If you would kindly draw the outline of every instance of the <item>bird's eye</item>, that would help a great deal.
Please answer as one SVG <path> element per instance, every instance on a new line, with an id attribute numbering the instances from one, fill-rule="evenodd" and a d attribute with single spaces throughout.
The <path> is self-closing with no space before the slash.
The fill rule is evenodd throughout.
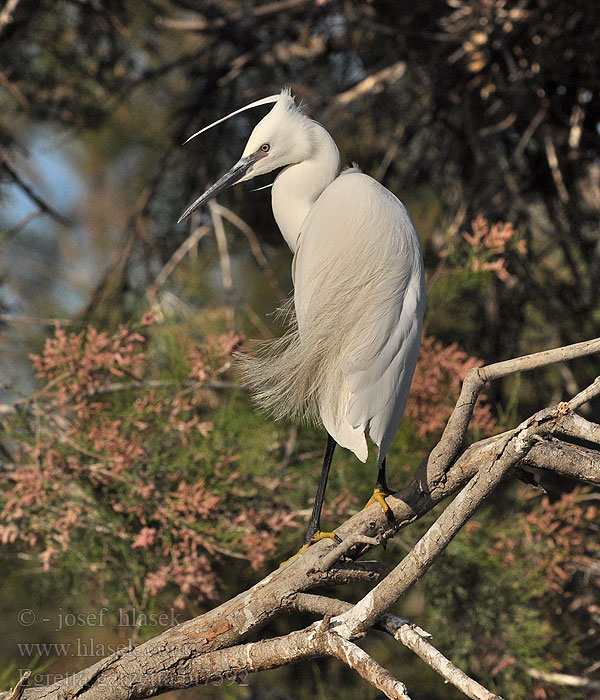
<path id="1" fill-rule="evenodd" d="M 260 150 L 264 152 L 268 152 L 270 149 L 270 145 L 269 143 L 265 143 L 261 145 Z"/>

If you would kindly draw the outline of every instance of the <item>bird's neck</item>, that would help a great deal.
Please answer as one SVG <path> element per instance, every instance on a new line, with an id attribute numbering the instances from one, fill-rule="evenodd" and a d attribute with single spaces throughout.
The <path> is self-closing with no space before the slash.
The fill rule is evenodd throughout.
<path id="1" fill-rule="evenodd" d="M 313 121 L 311 135 L 314 144 L 310 157 L 298 163 L 290 165 L 283 169 L 274 181 L 272 192 L 272 206 L 275 219 L 286 242 L 294 254 L 298 246 L 302 224 L 314 203 L 323 191 L 339 175 L 340 165 L 340 155 L 334 140 L 322 126 Z"/>

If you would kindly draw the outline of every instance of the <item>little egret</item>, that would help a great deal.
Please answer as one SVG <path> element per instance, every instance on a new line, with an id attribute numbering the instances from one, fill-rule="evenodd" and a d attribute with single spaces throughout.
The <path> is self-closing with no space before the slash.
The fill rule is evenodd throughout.
<path id="1" fill-rule="evenodd" d="M 403 416 L 418 356 L 425 303 L 423 258 L 419 238 L 407 209 L 389 190 L 354 166 L 340 172 L 340 156 L 336 144 L 325 128 L 305 115 L 287 89 L 279 94 L 258 100 L 205 127 L 187 140 L 249 108 L 274 103 L 272 110 L 254 127 L 240 160 L 181 215 L 179 222 L 230 185 L 282 168 L 272 186 L 272 210 L 278 226 L 293 255 L 292 267 L 294 315 L 290 330 L 282 339 L 267 342 L 259 353 L 244 360 L 244 377 L 259 405 L 276 417 L 320 419 L 329 434 L 321 475 L 304 546 L 324 537 L 340 538 L 320 531 L 320 516 L 335 444 L 350 449 L 363 463 L 368 458 L 367 435 L 378 448 L 378 475 L 373 497 L 390 516 L 385 496 L 389 494 L 385 473 L 386 453 Z"/>

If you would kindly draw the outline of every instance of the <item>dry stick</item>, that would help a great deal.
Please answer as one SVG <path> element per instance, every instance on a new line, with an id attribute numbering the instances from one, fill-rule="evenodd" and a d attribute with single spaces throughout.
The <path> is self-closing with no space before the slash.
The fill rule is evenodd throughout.
<path id="1" fill-rule="evenodd" d="M 20 700 L 21 697 L 29 680 L 31 675 L 31 671 L 25 671 L 22 675 L 17 683 L 14 688 L 10 691 L 6 700 Z"/>
<path id="2" fill-rule="evenodd" d="M 263 338 L 273 338 L 275 337 L 273 333 L 266 324 L 261 317 L 247 302 L 243 302 L 243 309 L 249 319 L 253 324 L 262 334 Z"/>
<path id="3" fill-rule="evenodd" d="M 546 107 L 542 106 L 538 111 L 524 132 L 519 142 L 512 155 L 512 159 L 515 161 L 521 158 L 528 143 L 539 126 L 543 121 L 546 116 Z"/>
<path id="4" fill-rule="evenodd" d="M 579 688 L 583 690 L 594 692 L 600 691 L 600 681 L 588 678 L 576 676 L 568 674 L 542 671 L 537 669 L 529 669 L 528 674 L 533 678 L 549 683 L 566 686 Z"/>
<path id="5" fill-rule="evenodd" d="M 229 15 L 210 21 L 201 16 L 199 19 L 180 20 L 163 17 L 156 18 L 155 23 L 159 26 L 163 26 L 169 29 L 184 31 L 210 31 L 224 27 L 230 24 L 235 24 L 246 18 L 251 14 L 255 17 L 264 17 L 284 11 L 288 11 L 302 8 L 307 5 L 312 5 L 315 0 L 278 0 L 256 7 L 252 10 L 241 12 L 234 12 Z"/>
<path id="6" fill-rule="evenodd" d="M 600 394 L 600 376 L 595 379 L 594 382 L 571 399 L 568 403 L 569 408 L 574 411 L 575 410 L 589 401 L 596 396 Z"/>
<path id="7" fill-rule="evenodd" d="M 0 33 L 9 25 L 13 22 L 14 18 L 14 14 L 21 0 L 7 0 L 5 5 L 0 12 Z"/>
<path id="8" fill-rule="evenodd" d="M 439 442 L 419 467 L 415 476 L 418 485 L 424 492 L 435 489 L 444 479 L 445 472 L 459 453 L 478 397 L 486 382 L 508 376 L 523 371 L 544 367 L 557 362 L 573 359 L 600 352 L 600 337 L 592 340 L 550 350 L 544 351 L 470 370 L 463 383 L 458 401 L 447 423 Z"/>
<path id="9" fill-rule="evenodd" d="M 251 251 L 257 263 L 265 273 L 274 289 L 278 295 L 280 300 L 286 299 L 288 295 L 284 292 L 277 282 L 275 274 L 263 251 L 257 236 L 253 229 L 242 219 L 229 209 L 215 202 L 214 205 L 215 210 L 247 237 Z"/>
<path id="10" fill-rule="evenodd" d="M 447 681 L 451 683 L 472 700 L 503 700 L 498 696 L 492 693 L 457 667 L 431 644 L 427 638 L 432 636 L 408 620 L 386 613 L 376 621 L 375 628 L 384 631 L 418 655 L 421 659 Z M 321 615 L 333 614 L 338 615 L 351 609 L 353 605 L 348 602 L 319 595 L 307 594 L 298 594 L 293 601 L 294 608 L 300 611 L 311 612 Z"/>
<path id="11" fill-rule="evenodd" d="M 212 219 L 219 254 L 223 285 L 225 294 L 225 304 L 227 316 L 227 323 L 231 331 L 234 327 L 234 313 L 232 301 L 233 289 L 231 262 L 228 249 L 223 220 L 213 199 L 208 204 Z"/>
<path id="12" fill-rule="evenodd" d="M 406 621 L 389 614 L 384 614 L 379 621 L 379 626 L 410 649 L 448 682 L 452 684 L 472 700 L 502 700 L 501 696 L 492 693 L 457 667 L 429 642 Z"/>
<path id="13" fill-rule="evenodd" d="M 0 70 L 0 83 L 19 103 L 24 110 L 28 110 L 30 107 L 30 103 L 17 84 L 9 80 L 5 73 Z M 2 23 L 0 19 L 0 34 L 2 31 Z"/>
<path id="14" fill-rule="evenodd" d="M 51 326 L 59 323 L 64 326 L 72 325 L 75 322 L 71 319 L 53 318 L 44 318 L 16 315 L 4 314 L 0 314 L 0 322 L 8 324 L 14 323 L 18 323 L 26 325 L 42 325 Z"/>
<path id="15" fill-rule="evenodd" d="M 4 158 L 1 165 L 8 173 L 12 179 L 42 211 L 50 216 L 64 226 L 70 225 L 70 220 L 58 212 L 40 196 L 25 182 L 12 164 L 7 158 Z"/>
<path id="16" fill-rule="evenodd" d="M 332 106 L 344 106 L 357 99 L 366 93 L 375 93 L 383 90 L 383 83 L 387 83 L 392 84 L 401 78 L 404 74 L 406 70 L 406 64 L 403 60 L 393 64 L 371 74 L 365 78 L 348 90 L 335 96 L 332 102 Z"/>
<path id="17" fill-rule="evenodd" d="M 544 133 L 543 138 L 547 161 L 558 193 L 560 198 L 563 203 L 568 203 L 569 199 L 569 195 L 564 182 L 563 176 L 561 171 L 555 146 L 548 129 Z"/>
<path id="18" fill-rule="evenodd" d="M 157 275 L 149 293 L 155 294 L 157 290 L 163 286 L 176 267 L 185 257 L 212 228 L 208 225 L 194 227 L 192 232 L 173 254 Z"/>
<path id="19" fill-rule="evenodd" d="M 396 568 L 349 611 L 334 619 L 332 623 L 338 633 L 345 638 L 352 639 L 365 633 L 386 610 L 395 602 L 424 574 L 443 551 L 480 504 L 491 492 L 510 468 L 527 454 L 533 444 L 533 436 L 539 433 L 539 422 L 558 415 L 558 408 L 540 412 L 526 421 L 506 440 L 501 452 L 494 461 L 476 474 L 443 512 L 432 526 Z"/>
<path id="20" fill-rule="evenodd" d="M 598 451 L 584 447 L 563 442 L 554 438 L 550 438 L 536 444 L 524 459 L 525 465 L 552 471 L 575 479 L 593 484 L 600 485 L 600 462 Z M 596 427 L 600 434 L 600 426 Z"/>
<path id="21" fill-rule="evenodd" d="M 559 425 L 551 431 L 555 434 L 563 435 L 567 437 L 585 440 L 594 444 L 600 445 L 600 425 L 592 422 L 576 414 L 570 414 L 564 416 Z"/>

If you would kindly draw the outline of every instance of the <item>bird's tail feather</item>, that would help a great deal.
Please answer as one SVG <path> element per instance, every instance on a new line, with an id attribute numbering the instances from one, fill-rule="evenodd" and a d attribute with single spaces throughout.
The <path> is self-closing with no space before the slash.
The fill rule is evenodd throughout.
<path id="1" fill-rule="evenodd" d="M 250 389 L 254 401 L 257 407 L 276 419 L 303 420 L 310 423 L 320 423 L 319 398 L 328 382 L 324 372 L 324 366 L 331 368 L 331 362 L 327 362 L 327 355 L 332 353 L 324 338 L 301 339 L 295 316 L 287 319 L 289 328 L 282 337 L 272 340 L 254 342 L 251 353 L 237 355 L 237 365 L 240 372 L 242 383 Z M 337 368 L 338 379 L 342 382 L 341 371 Z"/>

